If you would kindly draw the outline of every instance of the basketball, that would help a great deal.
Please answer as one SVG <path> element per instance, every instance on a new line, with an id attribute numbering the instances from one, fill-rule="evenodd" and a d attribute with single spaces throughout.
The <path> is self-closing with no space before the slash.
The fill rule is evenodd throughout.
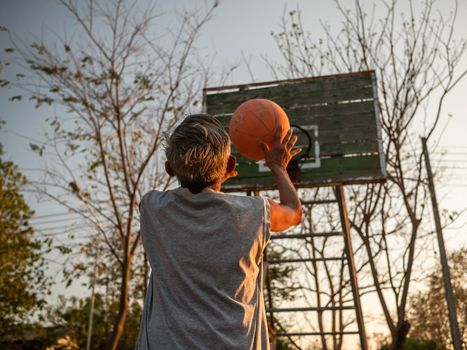
<path id="1" fill-rule="evenodd" d="M 273 101 L 265 99 L 251 99 L 241 104 L 234 112 L 230 120 L 229 133 L 230 138 L 235 148 L 245 157 L 251 160 L 264 160 L 264 154 L 258 144 L 261 141 L 265 143 L 271 148 L 274 141 L 275 132 L 281 124 L 282 130 L 281 140 L 290 128 L 290 124 L 287 116 L 283 109 Z"/>

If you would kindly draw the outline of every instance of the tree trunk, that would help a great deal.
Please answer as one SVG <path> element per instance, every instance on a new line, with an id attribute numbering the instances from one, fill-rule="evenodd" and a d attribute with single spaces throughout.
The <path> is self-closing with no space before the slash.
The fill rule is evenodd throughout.
<path id="1" fill-rule="evenodd" d="M 129 303 L 129 285 L 130 273 L 131 259 L 130 257 L 126 257 L 123 263 L 122 274 L 122 280 L 120 290 L 119 310 L 113 328 L 111 337 L 107 344 L 107 350 L 116 350 L 119 341 L 123 332 L 124 327 L 128 311 Z"/>
<path id="2" fill-rule="evenodd" d="M 408 333 L 410 329 L 410 323 L 406 320 L 405 320 L 398 324 L 396 328 L 394 335 L 393 333 L 392 341 L 391 350 L 402 350 L 405 341 Z"/>

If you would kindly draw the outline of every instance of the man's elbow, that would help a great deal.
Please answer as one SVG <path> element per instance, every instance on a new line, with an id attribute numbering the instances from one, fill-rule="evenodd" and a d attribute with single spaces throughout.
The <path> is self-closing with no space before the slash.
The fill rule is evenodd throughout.
<path id="1" fill-rule="evenodd" d="M 300 205 L 295 209 L 294 214 L 292 220 L 292 224 L 293 226 L 298 225 L 301 223 L 302 219 L 302 212 L 303 214 L 302 206 Z"/>

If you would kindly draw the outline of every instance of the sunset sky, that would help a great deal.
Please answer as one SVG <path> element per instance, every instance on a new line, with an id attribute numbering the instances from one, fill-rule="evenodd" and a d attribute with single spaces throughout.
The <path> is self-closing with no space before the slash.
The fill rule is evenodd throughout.
<path id="1" fill-rule="evenodd" d="M 219 72 L 224 68 L 238 65 L 226 83 L 231 84 L 247 83 L 253 81 L 267 81 L 272 79 L 271 73 L 264 61 L 265 57 L 272 62 L 281 62 L 281 58 L 270 32 L 279 32 L 282 14 L 300 7 L 305 25 L 309 32 L 319 38 L 324 36 L 319 22 L 329 24 L 331 28 L 339 28 L 341 19 L 333 2 L 298 1 L 237 0 L 235 1 L 221 1 L 212 20 L 203 28 L 197 46 L 202 53 L 212 59 L 214 70 Z M 443 116 L 450 116 L 438 130 L 444 130 L 439 145 L 432 156 L 434 164 L 457 168 L 451 172 L 450 178 L 444 178 L 442 186 L 438 188 L 442 208 L 453 210 L 461 210 L 467 203 L 467 145 L 465 137 L 467 126 L 467 101 L 464 94 L 467 89 L 467 78 L 447 97 L 442 113 Z M 0 5 L 0 25 L 7 27 L 18 40 L 26 43 L 43 38 L 47 42 L 54 43 L 58 37 L 72 34 L 69 15 L 53 0 L 16 0 L 14 1 L 2 1 Z M 0 132 L 0 136 L 6 152 L 6 157 L 13 160 L 25 169 L 26 176 L 34 176 L 28 169 L 38 166 L 40 161 L 29 149 L 29 143 L 42 137 L 47 128 L 45 118 L 51 115 L 52 111 L 44 109 L 35 110 L 31 102 L 11 103 L 6 100 L 15 94 L 14 90 L 0 89 L 0 119 L 6 121 L 6 125 Z M 185 9 L 205 7 L 208 1 L 170 0 L 157 1 L 157 5 L 165 15 L 160 19 L 169 26 L 174 22 L 174 12 Z M 467 2 L 459 1 L 458 18 L 454 34 L 457 40 L 464 39 L 467 32 L 467 22 L 464 17 L 467 12 Z M 0 33 L 1 55 L 5 55 L 4 49 L 11 46 L 7 33 Z M 36 207 L 37 214 L 45 214 L 51 211 L 49 207 Z M 428 118 L 436 112 L 432 105 L 425 111 Z M 467 57 L 464 58 L 458 69 L 467 67 Z M 447 17 L 446 7 L 437 8 Z M 253 78 L 244 63 L 249 62 Z M 381 16 L 381 10 L 378 6 L 375 14 Z M 145 1 L 139 3 L 143 9 Z M 373 5 L 367 7 L 372 10 Z"/>

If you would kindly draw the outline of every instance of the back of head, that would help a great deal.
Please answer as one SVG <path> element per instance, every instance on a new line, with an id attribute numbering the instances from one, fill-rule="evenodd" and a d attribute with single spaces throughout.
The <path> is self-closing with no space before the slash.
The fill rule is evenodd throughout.
<path id="1" fill-rule="evenodd" d="M 227 161 L 230 154 L 230 141 L 227 133 L 220 122 L 215 118 L 208 115 L 199 114 L 188 116 L 173 132 L 168 139 L 166 150 L 166 156 L 171 169 L 180 182 L 182 186 L 189 187 L 192 185 L 203 188 L 211 185 L 215 183 L 223 177 L 225 173 Z"/>

